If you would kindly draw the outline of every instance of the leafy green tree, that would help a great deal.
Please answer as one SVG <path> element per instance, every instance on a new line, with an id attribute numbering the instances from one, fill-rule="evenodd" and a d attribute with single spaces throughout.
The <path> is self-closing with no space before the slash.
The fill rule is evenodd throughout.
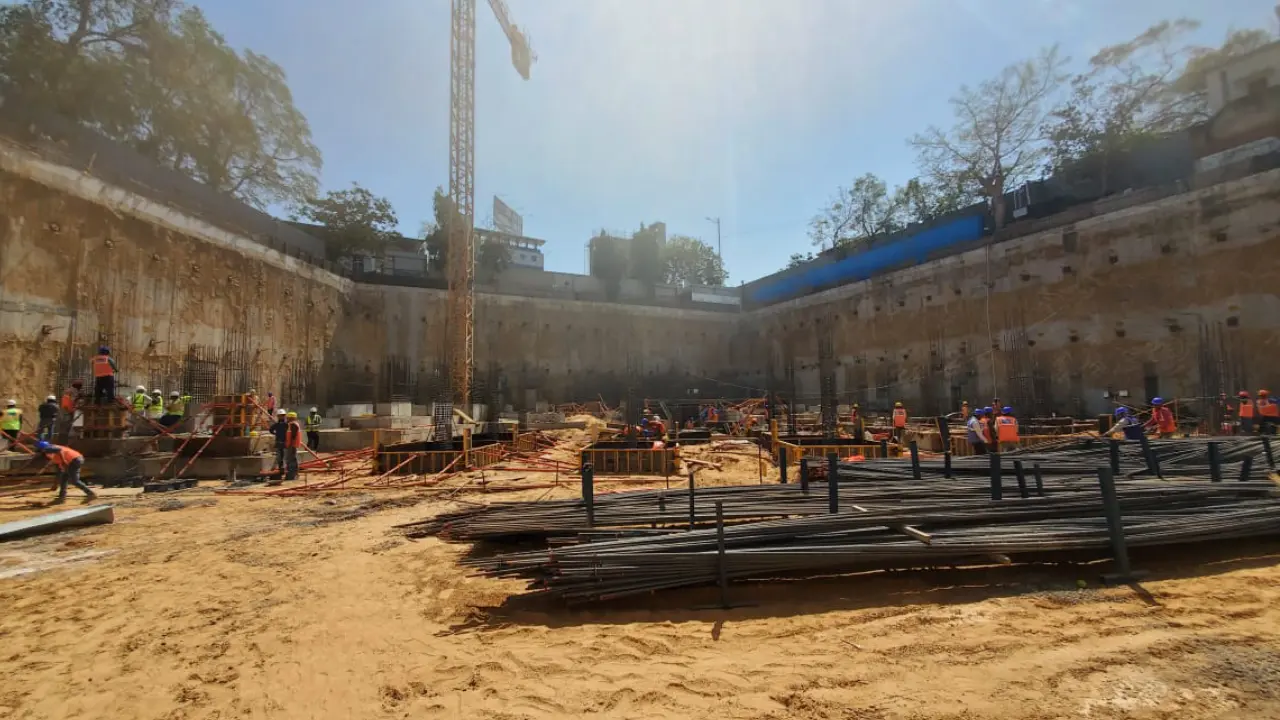
<path id="1" fill-rule="evenodd" d="M 511 263 L 511 246 L 494 237 L 488 237 L 477 243 L 477 268 L 487 281 L 492 282 L 498 275 L 509 267 Z"/>
<path id="2" fill-rule="evenodd" d="M 670 237 L 662 250 L 662 258 L 664 269 L 663 281 L 670 284 L 685 285 L 723 286 L 727 276 L 722 261 L 713 248 L 700 240 L 691 237 L 677 235 Z"/>
<path id="3" fill-rule="evenodd" d="M 377 196 L 355 182 L 349 189 L 331 191 L 323 197 L 310 199 L 301 207 L 299 216 L 325 227 L 327 246 L 330 257 L 357 254 L 374 254 L 387 242 L 398 238 L 396 230 L 398 220 L 390 202 L 385 198 Z"/>
<path id="4" fill-rule="evenodd" d="M 944 187 L 958 187 L 989 200 L 998 228 L 1004 217 L 1004 192 L 1028 179 L 1043 167 L 1047 151 L 1042 128 L 1048 117 L 1053 96 L 1065 78 L 1062 71 L 1065 61 L 1054 46 L 1044 50 L 1035 58 L 1008 66 L 997 76 L 974 87 L 963 86 L 951 100 L 955 119 L 949 131 L 932 126 L 908 142 L 917 151 L 920 167 L 927 179 Z"/>
<path id="5" fill-rule="evenodd" d="M 785 269 L 790 269 L 798 266 L 810 261 L 814 260 L 816 256 L 811 252 L 806 253 L 794 253 L 790 256 Z"/>
<path id="6" fill-rule="evenodd" d="M 276 202 L 298 206 L 317 194 L 317 176 L 322 163 L 305 118 L 295 106 L 283 70 L 263 55 L 232 49 L 198 9 L 174 0 L 29 0 L 0 8 L 0 76 L 28 108 L 65 115 L 135 149 L 160 164 L 185 172 L 219 191 L 229 193 L 261 209 Z"/>
<path id="7" fill-rule="evenodd" d="M 949 186 L 912 177 L 905 185 L 896 188 L 893 203 L 898 207 L 904 224 L 927 222 L 972 204 L 973 198 L 963 185 L 958 183 Z"/>

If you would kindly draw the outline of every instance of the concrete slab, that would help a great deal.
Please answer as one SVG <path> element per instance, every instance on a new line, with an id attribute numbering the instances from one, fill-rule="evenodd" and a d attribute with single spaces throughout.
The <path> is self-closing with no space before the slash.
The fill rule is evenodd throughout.
<path id="1" fill-rule="evenodd" d="M 271 455 L 254 455 L 241 457 L 199 457 L 180 477 L 205 480 L 226 479 L 234 469 L 237 478 L 251 477 L 264 474 L 272 469 L 275 458 Z"/>
<path id="2" fill-rule="evenodd" d="M 83 454 L 86 458 L 105 457 L 116 455 L 135 455 L 148 452 L 153 452 L 157 450 L 157 437 L 127 437 L 125 438 L 73 438 L 68 441 L 67 445 Z"/>
<path id="3" fill-rule="evenodd" d="M 375 414 L 379 416 L 390 417 L 409 417 L 413 414 L 412 409 L 413 407 L 411 403 L 403 402 L 393 402 L 389 403 L 379 403 L 375 405 Z"/>
<path id="4" fill-rule="evenodd" d="M 274 437 L 265 434 L 257 436 L 241 437 L 197 437 L 182 445 L 180 451 L 183 455 L 190 456 L 200 452 L 201 457 L 217 458 L 246 456 L 271 451 L 274 447 Z"/>
<path id="5" fill-rule="evenodd" d="M 347 418 L 367 416 L 374 414 L 374 408 L 373 404 L 362 403 L 360 404 L 354 404 L 334 405 L 328 412 L 326 416 L 340 418 Z"/>
<path id="6" fill-rule="evenodd" d="M 113 481 L 131 478 L 158 476 L 171 458 L 172 454 L 155 454 L 142 457 L 117 456 L 86 458 L 84 469 L 86 478 L 92 481 Z M 173 462 L 180 467 L 183 460 L 179 459 Z"/>
<path id="7" fill-rule="evenodd" d="M 386 417 L 352 418 L 347 421 L 348 428 L 356 430 L 389 429 L 401 429 L 425 426 L 430 424 L 430 418 L 405 416 L 403 417 Z"/>
<path id="8" fill-rule="evenodd" d="M 320 447 L 322 452 L 346 451 L 372 447 L 376 436 L 379 443 L 388 444 L 425 441 L 431 439 L 431 428 L 406 428 L 400 429 L 363 430 L 340 429 L 320 431 Z"/>

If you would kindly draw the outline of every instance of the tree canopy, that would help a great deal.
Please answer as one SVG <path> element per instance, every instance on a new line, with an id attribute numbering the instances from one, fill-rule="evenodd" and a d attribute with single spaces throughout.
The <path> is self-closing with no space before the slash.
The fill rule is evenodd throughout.
<path id="1" fill-rule="evenodd" d="M 38 110 L 56 112 L 87 125 L 164 166 L 179 170 L 219 191 L 229 193 L 260 209 L 276 203 L 296 206 L 315 196 L 322 155 L 312 141 L 308 122 L 294 104 L 283 70 L 268 58 L 248 50 L 236 51 L 211 27 L 200 10 L 175 0 L 27 0 L 0 8 L 0 77 L 25 105 Z"/>
<path id="2" fill-rule="evenodd" d="M 721 259 L 714 249 L 699 239 L 680 235 L 670 237 L 661 251 L 664 273 L 663 281 L 669 284 L 687 285 L 723 286 L 727 276 Z"/>
<path id="3" fill-rule="evenodd" d="M 385 243 L 398 237 L 396 230 L 398 220 L 390 202 L 385 198 L 377 196 L 357 183 L 352 183 L 350 188 L 337 191 L 331 191 L 324 196 L 306 201 L 299 210 L 299 216 L 325 227 L 328 251 L 331 257 L 346 255 L 375 253 Z"/>

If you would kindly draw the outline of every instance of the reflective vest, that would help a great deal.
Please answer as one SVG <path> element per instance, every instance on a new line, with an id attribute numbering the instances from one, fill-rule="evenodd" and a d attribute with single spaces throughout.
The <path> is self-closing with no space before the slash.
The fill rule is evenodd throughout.
<path id="1" fill-rule="evenodd" d="M 894 408 L 892 415 L 893 426 L 896 428 L 905 428 L 907 420 L 907 411 L 903 408 Z"/>
<path id="2" fill-rule="evenodd" d="M 75 409 L 75 392 L 71 389 L 67 389 L 62 396 L 60 404 L 61 409 L 68 413 L 73 413 Z"/>
<path id="3" fill-rule="evenodd" d="M 184 396 L 170 401 L 167 406 L 167 413 L 173 415 L 185 415 L 186 405 L 189 396 Z"/>
<path id="4" fill-rule="evenodd" d="M 275 411 L 276 407 L 276 399 L 273 394 L 272 396 L 267 397 L 264 408 L 270 413 Z"/>
<path id="5" fill-rule="evenodd" d="M 990 444 L 992 440 L 990 429 L 990 418 L 983 416 L 980 421 L 984 443 Z"/>
<path id="6" fill-rule="evenodd" d="M 93 357 L 92 362 L 92 371 L 95 378 L 114 376 L 115 371 L 111 364 L 111 360 L 109 355 L 100 354 Z"/>
<path id="7" fill-rule="evenodd" d="M 1255 414 L 1255 408 L 1252 401 L 1241 399 L 1238 408 L 1238 417 L 1241 419 L 1246 419 L 1253 418 Z"/>
<path id="8" fill-rule="evenodd" d="M 153 418 L 158 418 L 162 416 L 164 412 L 164 404 L 163 399 L 158 398 L 151 401 L 147 408 L 147 416 Z"/>
<path id="9" fill-rule="evenodd" d="M 1176 431 L 1176 423 L 1172 412 L 1169 408 L 1161 406 L 1153 409 L 1153 418 L 1159 432 L 1164 433 L 1172 433 Z"/>
<path id="10" fill-rule="evenodd" d="M 296 420 L 292 420 L 287 423 L 285 434 L 285 447 L 290 448 L 300 448 L 302 443 L 301 434 L 302 430 L 299 424 Z"/>
<path id="11" fill-rule="evenodd" d="M 996 418 L 998 440 L 1002 443 L 1017 443 L 1019 439 L 1018 430 L 1018 424 L 1015 417 L 1007 415 L 1001 415 Z"/>
<path id="12" fill-rule="evenodd" d="M 7 408 L 4 412 L 2 421 L 0 419 L 0 429 L 15 431 L 20 430 L 21 426 L 22 411 L 17 408 Z"/>
<path id="13" fill-rule="evenodd" d="M 77 451 L 69 447 L 63 446 L 53 446 L 47 455 L 58 467 L 64 470 L 73 462 L 77 460 L 83 460 L 83 455 Z"/>
<path id="14" fill-rule="evenodd" d="M 151 402 L 150 396 L 143 392 L 135 392 L 131 399 L 132 406 L 135 412 L 142 413 Z"/>
<path id="15" fill-rule="evenodd" d="M 1263 417 L 1280 418 L 1280 404 L 1269 398 L 1258 398 L 1257 403 L 1258 413 Z"/>
<path id="16" fill-rule="evenodd" d="M 322 418 L 318 413 L 313 415 L 308 415 L 306 419 L 306 427 L 308 431 L 316 430 L 320 429 Z"/>

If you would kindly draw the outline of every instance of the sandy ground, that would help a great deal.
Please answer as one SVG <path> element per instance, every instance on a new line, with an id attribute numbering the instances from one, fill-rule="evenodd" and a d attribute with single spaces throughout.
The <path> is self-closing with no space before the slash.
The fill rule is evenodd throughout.
<path id="1" fill-rule="evenodd" d="M 658 718 L 1280 718 L 1280 540 L 1170 557 L 1138 556 L 1135 563 L 1153 572 L 1140 588 L 1098 589 L 1093 581 L 1106 566 L 981 568 L 876 574 L 733 586 L 733 599 L 747 607 L 698 610 L 715 596 L 701 591 L 664 594 L 617 606 L 574 611 L 510 601 L 519 585 L 465 576 L 454 563 L 467 547 L 398 537 L 391 526 L 458 505 L 433 491 L 356 492 L 298 499 L 222 496 L 203 487 L 167 496 L 118 495 L 117 524 L 0 545 L 0 718 Z M 755 481 L 755 459 L 744 456 L 721 473 L 705 472 L 699 480 Z M 0 522 L 36 513 L 23 499 L 0 499 Z M 573 496 L 568 488 L 501 495 L 501 499 Z"/>

